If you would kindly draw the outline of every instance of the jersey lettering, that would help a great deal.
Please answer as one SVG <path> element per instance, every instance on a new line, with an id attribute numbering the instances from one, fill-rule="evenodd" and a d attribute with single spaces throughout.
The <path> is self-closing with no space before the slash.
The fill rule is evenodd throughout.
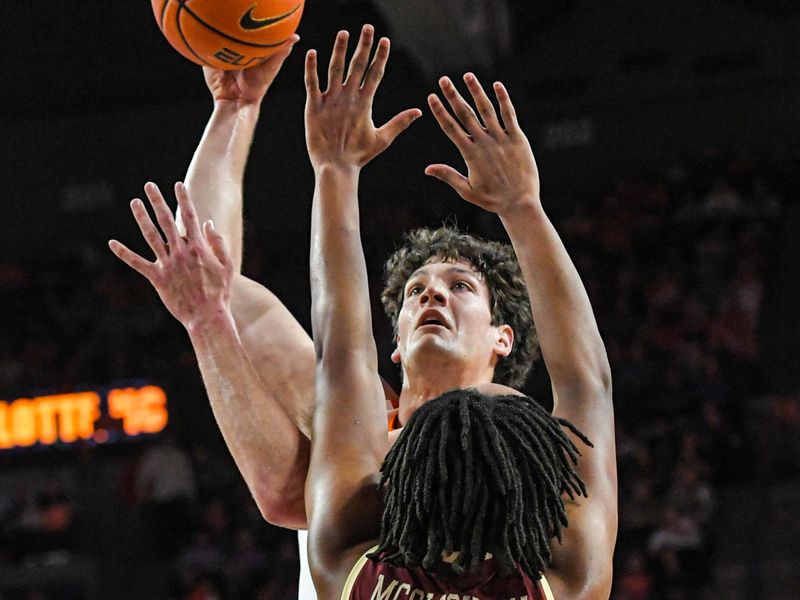
<path id="1" fill-rule="evenodd" d="M 481 600 L 483 599 L 470 595 L 461 596 L 454 593 L 446 593 L 436 597 L 433 592 L 425 592 L 424 590 L 416 588 L 412 589 L 410 584 L 406 583 L 402 583 L 396 579 L 392 579 L 388 586 L 384 589 L 386 581 L 383 574 L 378 574 L 377 578 L 377 582 L 369 600 L 413 600 Z M 511 597 L 506 600 L 529 600 L 527 594 L 519 597 Z"/>
<path id="2" fill-rule="evenodd" d="M 397 580 L 393 580 L 385 592 L 383 592 L 383 588 L 384 578 L 383 574 L 380 574 L 374 590 L 370 600 L 388 600 L 392 592 L 399 582 Z"/>

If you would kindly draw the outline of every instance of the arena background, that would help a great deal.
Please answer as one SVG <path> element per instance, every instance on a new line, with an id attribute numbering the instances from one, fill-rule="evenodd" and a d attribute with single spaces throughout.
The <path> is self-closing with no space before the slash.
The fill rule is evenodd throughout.
<path id="1" fill-rule="evenodd" d="M 507 84 L 540 166 L 544 202 L 586 282 L 611 359 L 618 424 L 621 522 L 613 599 L 632 600 L 699 598 L 785 600 L 799 598 L 800 539 L 796 509 L 800 500 L 799 263 L 800 4 L 775 0 L 676 0 L 669 2 L 474 0 L 404 1 L 308 0 L 299 44 L 265 101 L 246 177 L 246 271 L 273 289 L 306 328 L 310 323 L 307 260 L 312 175 L 303 141 L 302 55 L 311 46 L 326 56 L 336 30 L 370 22 L 394 40 L 394 53 L 375 106 L 377 120 L 424 101 L 439 75 L 460 76 L 466 69 Z M 182 178 L 212 107 L 199 69 L 172 51 L 157 29 L 148 2 L 53 1 L 42 5 L 2 2 L 0 49 L 0 178 L 3 188 L 0 252 L 0 410 L 20 398 L 158 385 L 168 396 L 169 424 L 165 433 L 129 436 L 120 430 L 80 443 L 0 450 L 0 599 L 292 598 L 298 562 L 293 534 L 265 525 L 229 457 L 211 415 L 187 337 L 143 279 L 114 260 L 105 243 L 111 236 L 143 248 L 126 204 L 149 179 L 166 186 Z M 431 162 L 459 163 L 455 151 L 428 114 L 365 171 L 361 187 L 364 239 L 376 297 L 384 258 L 406 229 L 453 219 L 473 233 L 503 239 L 498 219 L 472 208 L 421 171 Z M 171 506 L 183 516 L 164 523 L 147 490 L 165 477 L 178 482 Z M 384 376 L 397 383 L 397 370 L 389 363 L 390 330 L 375 298 L 376 331 Z M 547 403 L 549 390 L 541 365 L 526 389 Z"/>

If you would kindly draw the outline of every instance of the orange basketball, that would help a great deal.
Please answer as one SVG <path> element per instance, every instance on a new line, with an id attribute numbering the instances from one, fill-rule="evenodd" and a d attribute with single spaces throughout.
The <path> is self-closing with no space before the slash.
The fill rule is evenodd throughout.
<path id="1" fill-rule="evenodd" d="M 297 28 L 304 8 L 304 0 L 150 0 L 159 27 L 173 47 L 190 60 L 196 63 L 227 70 L 242 69 L 257 64 L 274 53 Z"/>

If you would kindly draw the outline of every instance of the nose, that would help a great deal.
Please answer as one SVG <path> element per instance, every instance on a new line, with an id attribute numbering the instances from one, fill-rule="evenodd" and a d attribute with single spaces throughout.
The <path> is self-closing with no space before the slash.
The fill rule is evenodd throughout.
<path id="1" fill-rule="evenodd" d="M 432 303 L 443 306 L 447 306 L 447 295 L 441 288 L 435 285 L 428 285 L 420 295 L 419 298 L 420 305 L 425 306 Z"/>

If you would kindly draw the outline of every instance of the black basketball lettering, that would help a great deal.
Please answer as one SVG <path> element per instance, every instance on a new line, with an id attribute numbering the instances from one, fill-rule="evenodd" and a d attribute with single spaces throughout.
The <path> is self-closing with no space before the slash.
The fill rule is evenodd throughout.
<path id="1" fill-rule="evenodd" d="M 184 0 L 181 3 L 181 8 L 203 26 L 225 39 L 235 42 L 242 45 L 257 48 L 275 48 L 284 44 L 286 40 L 285 39 L 277 43 L 265 44 L 259 44 L 239 39 L 220 30 L 204 20 L 187 5 Z"/>
<path id="2" fill-rule="evenodd" d="M 239 64 L 235 61 L 239 61 L 244 56 L 228 48 L 223 48 L 215 53 L 214 57 L 223 62 L 230 64 Z"/>
<path id="3" fill-rule="evenodd" d="M 245 61 L 246 56 L 228 48 L 224 47 L 213 55 L 215 58 L 223 62 L 233 65 L 244 67 L 255 63 L 256 64 L 265 60 L 269 56 L 254 56 Z"/>
<path id="4" fill-rule="evenodd" d="M 176 24 L 178 32 L 182 40 L 191 53 L 203 64 L 210 66 L 214 66 L 202 57 L 192 48 L 187 39 L 183 31 L 181 24 L 181 13 L 186 7 L 182 0 L 176 12 Z"/>

